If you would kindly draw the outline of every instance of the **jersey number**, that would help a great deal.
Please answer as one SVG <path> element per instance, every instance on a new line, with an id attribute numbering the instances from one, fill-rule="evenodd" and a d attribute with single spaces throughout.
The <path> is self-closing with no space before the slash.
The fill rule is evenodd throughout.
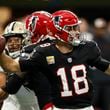
<path id="1" fill-rule="evenodd" d="M 50 43 L 43 43 L 45 44 L 41 44 L 40 47 L 47 47 L 51 45 Z"/>
<path id="2" fill-rule="evenodd" d="M 76 94 L 80 95 L 81 94 L 87 93 L 89 89 L 88 83 L 86 77 L 86 70 L 84 65 L 76 65 L 78 66 L 73 66 L 70 71 L 71 71 L 71 74 L 73 82 L 74 89 Z M 73 95 L 72 90 L 69 90 L 69 86 L 66 74 L 65 68 L 59 68 L 57 72 L 57 75 L 60 76 L 63 87 L 63 91 L 61 91 L 61 96 L 63 97 L 72 96 Z M 81 76 L 77 76 L 78 71 L 82 71 L 82 75 Z M 81 83 L 83 83 L 84 87 L 83 85 L 83 88 L 80 88 L 79 85 Z"/>

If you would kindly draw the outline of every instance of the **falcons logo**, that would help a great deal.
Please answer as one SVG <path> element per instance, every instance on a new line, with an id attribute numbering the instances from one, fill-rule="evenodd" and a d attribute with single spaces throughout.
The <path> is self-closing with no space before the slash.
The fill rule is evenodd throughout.
<path id="1" fill-rule="evenodd" d="M 37 21 L 39 20 L 38 16 L 32 16 L 29 21 L 29 24 L 28 29 L 32 32 L 34 32 L 36 28 Z"/>

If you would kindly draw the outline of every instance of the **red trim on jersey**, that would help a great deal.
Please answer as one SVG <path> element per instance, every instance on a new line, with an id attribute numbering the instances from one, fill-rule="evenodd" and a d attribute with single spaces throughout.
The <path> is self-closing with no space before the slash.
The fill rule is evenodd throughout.
<path id="1" fill-rule="evenodd" d="M 53 104 L 51 101 L 50 103 L 48 103 L 44 106 L 42 110 L 52 110 L 54 105 Z"/>

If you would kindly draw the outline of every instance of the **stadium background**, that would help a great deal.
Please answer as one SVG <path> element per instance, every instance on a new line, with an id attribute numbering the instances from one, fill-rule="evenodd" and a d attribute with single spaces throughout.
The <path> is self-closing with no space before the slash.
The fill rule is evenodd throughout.
<path id="1" fill-rule="evenodd" d="M 12 8 L 14 17 L 18 17 L 23 16 L 26 14 L 30 13 L 36 10 L 45 10 L 51 12 L 53 12 L 59 9 L 69 9 L 75 11 L 78 15 L 83 16 L 89 19 L 90 21 L 97 17 L 99 17 L 103 16 L 108 20 L 109 20 L 110 12 L 109 14 L 110 6 L 110 0 L 0 0 L 0 6 L 8 6 Z"/>

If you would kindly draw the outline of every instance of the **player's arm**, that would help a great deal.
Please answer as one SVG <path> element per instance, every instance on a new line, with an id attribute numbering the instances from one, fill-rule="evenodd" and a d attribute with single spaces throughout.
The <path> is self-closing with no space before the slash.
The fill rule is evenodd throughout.
<path id="1" fill-rule="evenodd" d="M 7 56 L 4 52 L 0 54 L 0 64 L 5 71 L 12 72 L 20 72 L 20 69 L 19 62 L 13 59 L 9 56 L 8 55 Z"/>
<path id="2" fill-rule="evenodd" d="M 13 73 L 12 73 L 8 75 L 7 80 L 4 87 L 1 88 L 6 92 L 10 94 L 14 94 L 17 93 L 20 88 L 23 84 L 24 82 L 24 78 L 19 77 L 17 74 Z"/>
<path id="3" fill-rule="evenodd" d="M 101 52 L 101 51 L 98 46 L 95 42 L 93 42 L 88 46 L 90 47 L 89 50 L 89 56 L 88 54 L 89 58 L 89 61 L 88 61 L 91 66 L 94 66 L 103 72 L 109 75 L 110 75 L 110 62 L 107 60 L 103 58 L 102 59 Z"/>
<path id="4" fill-rule="evenodd" d="M 18 76 L 17 74 L 12 73 L 8 75 L 6 79 L 6 76 L 2 75 L 1 76 L 2 84 L 1 82 L 0 89 L 0 102 L 2 102 L 8 95 L 9 94 L 13 94 L 17 93 L 20 88 L 24 82 L 24 79 Z"/>
<path id="5" fill-rule="evenodd" d="M 105 74 L 110 75 L 110 62 L 100 57 L 97 63 L 96 62 L 96 67 L 100 70 L 104 72 Z"/>

